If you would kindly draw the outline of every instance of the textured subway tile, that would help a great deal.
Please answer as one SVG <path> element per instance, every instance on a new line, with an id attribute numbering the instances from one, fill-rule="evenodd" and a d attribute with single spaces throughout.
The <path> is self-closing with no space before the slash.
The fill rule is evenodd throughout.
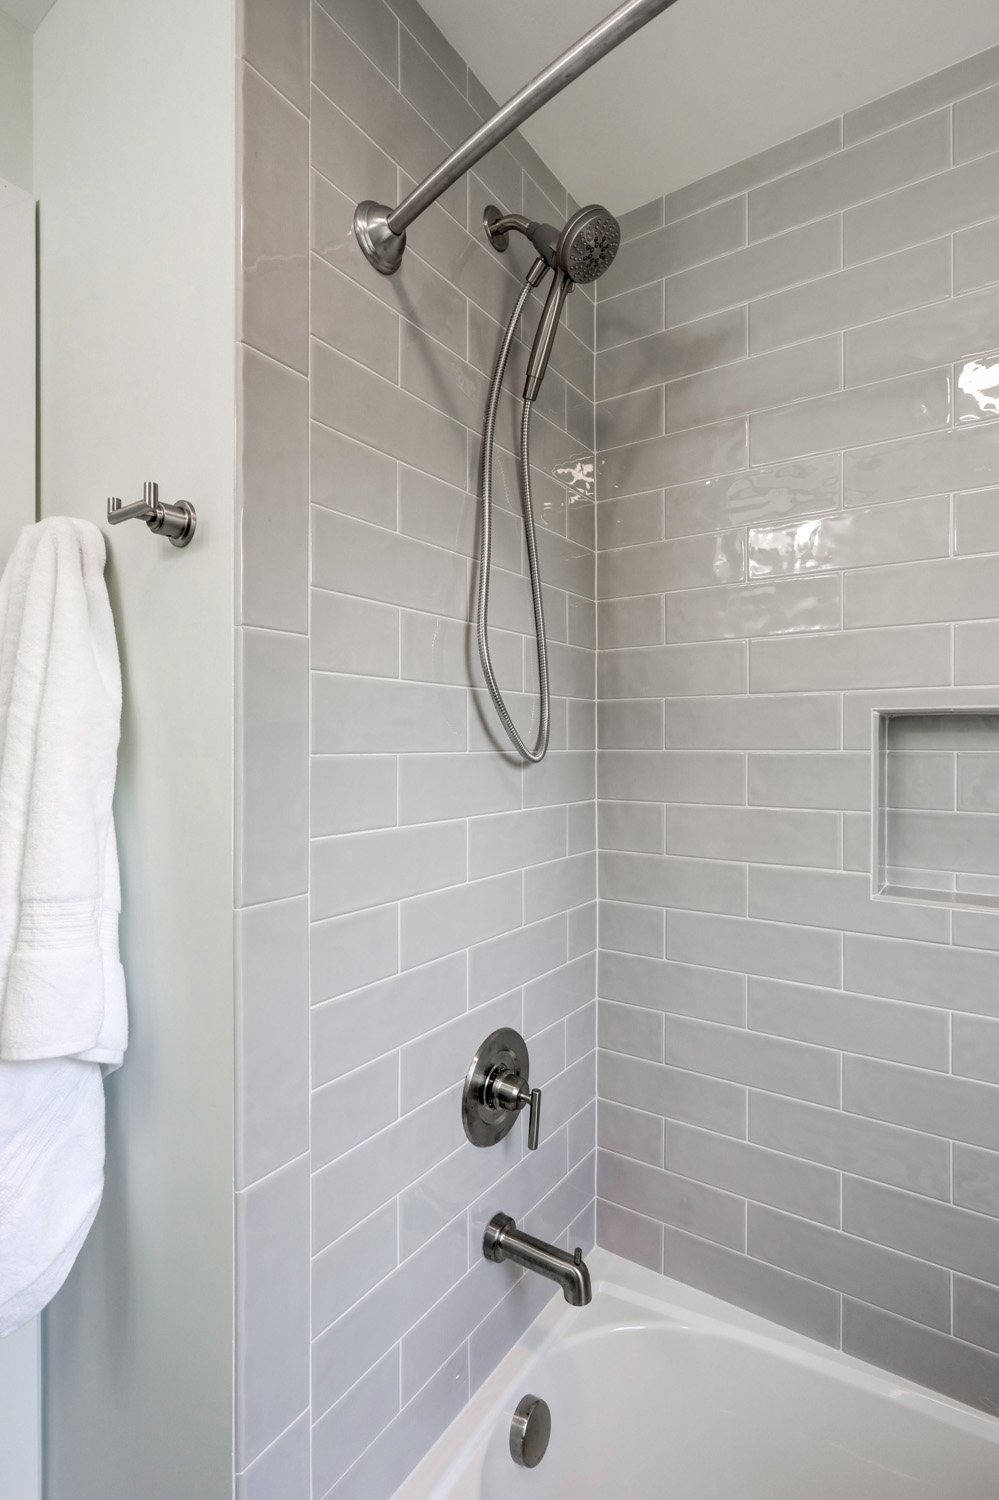
<path id="1" fill-rule="evenodd" d="M 309 520 L 308 477 L 308 387 L 305 378 L 246 346 L 239 347 L 237 428 L 239 492 L 241 623 L 299 632 L 308 629 L 308 542 Z"/>
<path id="2" fill-rule="evenodd" d="M 557 807 L 524 810 L 470 819 L 468 836 L 469 854 L 469 876 L 474 879 L 547 861 L 566 854 L 566 822 L 564 809 Z"/>
<path id="3" fill-rule="evenodd" d="M 312 1473 L 316 1493 L 323 1493 L 335 1484 L 363 1452 L 374 1435 L 379 1434 L 398 1414 L 400 1402 L 399 1349 L 393 1348 L 365 1373 L 315 1424 L 312 1430 Z"/>
<path id="4" fill-rule="evenodd" d="M 664 703 L 658 700 L 640 699 L 636 700 L 610 700 L 597 704 L 599 746 L 601 750 L 623 749 L 636 750 L 657 750 L 664 744 Z"/>
<path id="5" fill-rule="evenodd" d="M 616 345 L 660 331 L 665 325 L 665 312 L 664 282 L 658 281 L 609 298 L 602 298 L 596 305 L 596 348 L 599 353 Z"/>
<path id="6" fill-rule="evenodd" d="M 324 921 L 313 921 L 310 925 L 311 997 L 314 1003 L 372 983 L 398 971 L 398 910 L 392 905 L 353 913 Z"/>
<path id="7" fill-rule="evenodd" d="M 831 575 L 787 579 L 773 582 L 759 580 L 747 585 L 722 588 L 705 588 L 671 594 L 667 600 L 667 641 L 673 643 L 835 629 L 840 625 L 840 579 Z"/>
<path id="8" fill-rule="evenodd" d="M 901 629 L 855 630 L 750 642 L 750 684 L 752 692 L 786 692 L 906 686 L 944 686 L 950 682 L 950 635 L 943 625 Z"/>
<path id="9" fill-rule="evenodd" d="M 866 810 L 870 804 L 871 765 L 866 755 L 838 752 L 802 754 L 786 753 L 751 753 L 748 759 L 748 804 L 753 805 L 783 807 L 804 807 L 835 810 Z"/>
<path id="10" fill-rule="evenodd" d="M 313 344 L 312 378 L 310 384 L 313 418 L 367 445 L 387 449 L 393 456 L 458 486 L 464 483 L 466 464 L 466 438 L 464 426 L 318 341 Z"/>
<path id="11" fill-rule="evenodd" d="M 311 1094 L 311 1166 L 316 1170 L 341 1156 L 395 1121 L 399 1113 L 399 1056 L 394 1052 L 325 1085 Z"/>
<path id="12" fill-rule="evenodd" d="M 993 1355 L 955 1339 L 864 1304 L 843 1299 L 843 1350 L 868 1363 L 874 1363 L 918 1384 L 939 1390 L 957 1400 L 996 1414 L 995 1392 L 999 1386 L 999 1360 Z"/>
<path id="13" fill-rule="evenodd" d="M 313 582 L 321 588 L 464 619 L 467 611 L 467 565 L 464 558 L 447 551 L 321 508 L 313 509 Z"/>
<path id="14" fill-rule="evenodd" d="M 318 0 L 322 7 L 333 19 L 391 81 L 397 82 L 399 63 L 399 28 L 392 10 L 380 0 Z"/>
<path id="15" fill-rule="evenodd" d="M 727 473 L 745 466 L 748 456 L 746 422 L 739 419 L 720 423 L 707 428 L 677 433 L 606 451 L 597 457 L 597 490 L 599 499 L 609 499 L 618 494 L 635 494 L 661 487 L 667 478 L 675 483 Z"/>
<path id="16" fill-rule="evenodd" d="M 837 118 L 673 192 L 667 196 L 664 207 L 667 221 L 690 214 L 715 202 L 779 177 L 808 163 L 839 150 L 842 143 L 841 121 Z"/>
<path id="17" fill-rule="evenodd" d="M 466 878 L 465 832 L 464 823 L 448 822 L 403 829 L 381 830 L 314 840 L 312 850 L 313 917 L 329 917 L 451 885 Z"/>
<path id="18" fill-rule="evenodd" d="M 988 623 L 960 625 L 955 630 L 956 647 L 955 656 L 955 683 L 972 685 L 999 682 L 999 623 Z"/>
<path id="19" fill-rule="evenodd" d="M 647 1008 L 624 1005 L 602 1000 L 598 1006 L 598 1045 L 603 1049 L 660 1062 L 663 1055 L 663 1015 Z"/>
<path id="20" fill-rule="evenodd" d="M 751 454 L 753 463 L 769 463 L 834 448 L 849 448 L 945 426 L 950 420 L 951 404 L 950 375 L 948 370 L 935 370 L 854 388 L 754 415 L 750 419 Z"/>
<path id="21" fill-rule="evenodd" d="M 960 554 L 968 554 L 999 551 L 999 489 L 995 488 L 973 493 L 958 494 L 954 498 L 954 551 Z"/>
<path id="22" fill-rule="evenodd" d="M 754 240 L 839 210 L 949 166 L 950 154 L 949 114 L 942 110 L 802 168 L 753 190 L 749 196 L 749 233 Z"/>
<path id="23" fill-rule="evenodd" d="M 999 851 L 996 847 L 996 824 L 993 812 L 920 812 L 901 810 L 888 813 L 888 843 L 891 867 L 920 871 L 938 870 L 970 875 L 999 875 Z M 995 777 L 994 765 L 989 765 L 987 775 L 989 798 L 994 797 Z"/>
<path id="24" fill-rule="evenodd" d="M 583 852 L 551 863 L 534 865 L 524 872 L 523 915 L 526 922 L 536 921 L 595 899 L 595 855 L 590 852 Z"/>
<path id="25" fill-rule="evenodd" d="M 742 1200 L 730 1194 L 649 1165 L 601 1151 L 598 1155 L 597 1184 L 599 1196 L 627 1208 L 643 1212 L 664 1223 L 688 1230 L 714 1242 L 742 1250 L 745 1237 L 745 1209 Z"/>
<path id="26" fill-rule="evenodd" d="M 999 1274 L 999 1223 L 948 1204 L 923 1198 L 881 1185 L 846 1177 L 843 1183 L 843 1212 L 845 1229 L 860 1236 L 983 1280 L 994 1282 Z"/>
<path id="27" fill-rule="evenodd" d="M 891 128 L 908 119 L 912 119 L 978 90 L 999 79 L 999 47 L 992 47 L 847 113 L 844 118 L 844 140 L 848 144 Z"/>
<path id="28" fill-rule="evenodd" d="M 598 402 L 596 407 L 594 431 L 597 447 L 601 449 L 641 441 L 662 435 L 666 431 L 665 402 L 665 389 L 658 384 Z"/>
<path id="29" fill-rule="evenodd" d="M 652 281 L 656 281 L 685 268 L 716 257 L 746 243 L 746 211 L 744 198 L 733 198 L 624 242 L 613 264 L 601 280 L 599 291 L 600 300 Z"/>
<path id="30" fill-rule="evenodd" d="M 999 1083 L 999 1023 L 966 1015 L 954 1015 L 953 1020 L 953 1073 L 992 1083 Z"/>
<path id="31" fill-rule="evenodd" d="M 671 806 L 667 812 L 666 845 L 668 854 L 688 855 L 710 860 L 729 859 L 830 868 L 839 863 L 839 823 L 835 814 L 803 810 L 698 806 Z"/>
<path id="32" fill-rule="evenodd" d="M 746 312 L 743 308 L 735 308 L 662 332 L 648 335 L 603 352 L 597 362 L 596 397 L 601 400 L 730 362 L 746 355 L 748 348 Z"/>
<path id="33" fill-rule="evenodd" d="M 791 526 L 751 528 L 748 535 L 749 577 L 762 577 L 836 568 L 844 569 L 948 556 L 950 548 L 950 503 L 948 495 L 923 498 L 888 507 L 857 508 L 800 522 Z"/>
<path id="34" fill-rule="evenodd" d="M 840 501 L 840 459 L 838 454 L 824 454 L 671 487 L 665 491 L 665 536 L 673 536 L 712 531 L 719 527 L 783 520 L 838 508 Z"/>
<path id="35" fill-rule="evenodd" d="M 599 843 L 601 852 L 609 850 L 625 850 L 636 852 L 664 853 L 665 807 L 640 801 L 602 801 L 599 807 Z"/>
<path id="36" fill-rule="evenodd" d="M 457 1017 L 444 1025 L 413 1040 L 402 1048 L 399 1064 L 398 1097 L 400 1113 L 406 1114 L 464 1079 L 469 1062 L 483 1036 L 500 1027 L 521 1026 L 521 1005 L 519 992 L 515 992 L 492 1002 L 477 1013 Z"/>
<path id="37" fill-rule="evenodd" d="M 733 362 L 721 368 L 675 380 L 666 387 L 666 426 L 669 431 L 695 426 L 809 397 L 814 397 L 841 390 L 842 361 L 838 334 Z"/>
<path id="38" fill-rule="evenodd" d="M 933 943 L 898 942 L 887 939 L 848 933 L 845 948 L 845 984 L 848 989 L 931 1005 L 953 1003 L 965 1011 L 987 1015 L 999 1015 L 999 954 L 969 949 L 958 951 Z"/>
<path id="39" fill-rule="evenodd" d="M 844 215 L 844 252 L 848 264 L 888 254 L 903 247 L 958 230 L 999 213 L 999 152 L 935 175 L 850 210 Z"/>
<path id="40" fill-rule="evenodd" d="M 264 0 L 245 0 L 237 9 L 237 52 L 302 111 L 308 112 L 309 104 L 309 57 L 310 13 L 309 0 L 295 0 L 277 11 Z"/>
<path id="41" fill-rule="evenodd" d="M 845 371 L 848 384 L 858 385 L 953 361 L 999 343 L 999 288 L 986 288 L 848 331 L 845 342 Z"/>
<path id="42" fill-rule="evenodd" d="M 999 1291 L 994 1287 L 957 1275 L 954 1278 L 954 1323 L 953 1330 L 955 1337 L 999 1353 Z"/>
<path id="43" fill-rule="evenodd" d="M 941 239 L 859 266 L 851 267 L 755 302 L 750 309 L 750 347 L 753 353 L 844 329 L 911 308 L 918 308 L 950 295 L 950 241 Z"/>
<path id="44" fill-rule="evenodd" d="M 619 651 L 601 651 L 598 663 L 598 692 L 602 701 L 620 698 L 665 697 L 743 692 L 745 688 L 745 648 L 741 643 L 727 641 L 673 645 L 641 646 Z"/>
<path id="45" fill-rule="evenodd" d="M 681 750 L 629 752 L 603 751 L 599 756 L 598 777 L 599 792 L 602 798 L 630 798 L 646 802 L 743 804 L 744 800 L 745 773 L 742 756 L 723 751 L 695 753 Z M 602 848 L 610 847 L 602 841 Z"/>
<path id="46" fill-rule="evenodd" d="M 290 1500 L 310 1500 L 311 1438 L 310 1414 L 306 1412 L 262 1453 L 256 1461 L 244 1472 L 235 1476 L 235 1500 L 268 1500 L 269 1496 L 278 1493 Z"/>
<path id="47" fill-rule="evenodd" d="M 736 1025 L 744 1025 L 746 1008 L 746 979 L 740 974 L 665 961 L 659 958 L 601 951 L 599 989 L 601 997 L 682 1015 Z"/>
<path id="48" fill-rule="evenodd" d="M 955 1142 L 953 1148 L 953 1203 L 970 1210 L 999 1218 L 999 1157 L 996 1153 Z"/>
<path id="49" fill-rule="evenodd" d="M 310 428 L 310 488 L 313 503 L 344 514 L 357 516 L 380 526 L 395 529 L 397 507 L 396 463 L 389 457 L 314 422 Z"/>
<path id="50" fill-rule="evenodd" d="M 471 882 L 403 901 L 400 907 L 400 955 L 402 967 L 409 968 L 464 949 L 473 944 L 520 926 L 523 913 L 522 883 L 518 874 L 511 874 L 477 882 Z"/>
<path id="51" fill-rule="evenodd" d="M 992 1085 L 858 1057 L 847 1057 L 844 1061 L 844 1107 L 856 1113 L 992 1149 L 999 1147 L 999 1094 Z"/>
<path id="52" fill-rule="evenodd" d="M 757 917 L 838 929 L 851 933 L 870 933 L 902 938 L 918 938 L 946 944 L 949 936 L 949 914 L 943 910 L 916 908 L 903 903 L 871 901 L 869 880 L 846 871 L 808 870 L 773 868 L 761 864 L 751 868 L 749 914 Z"/>
<path id="53" fill-rule="evenodd" d="M 936 432 L 900 441 L 857 450 L 845 456 L 844 487 L 846 504 L 853 505 L 952 491 L 985 488 L 994 482 L 999 460 L 999 425 L 987 423 L 961 432 Z"/>
<path id="54" fill-rule="evenodd" d="M 839 699 L 831 694 L 810 694 L 806 696 L 753 696 L 675 700 L 670 703 L 667 724 L 667 744 L 671 749 L 819 750 L 839 748 L 841 712 Z"/>
<path id="55" fill-rule="evenodd" d="M 603 552 L 614 548 L 633 546 L 661 540 L 663 536 L 663 497 L 661 492 L 655 491 L 648 494 L 605 500 L 596 509 L 596 525 L 599 549 Z M 657 397 L 663 393 L 656 391 Z M 629 401 L 630 397 L 621 400 Z"/>
<path id="56" fill-rule="evenodd" d="M 664 1272 L 722 1299 L 821 1342 L 835 1346 L 839 1344 L 839 1297 L 830 1290 L 743 1255 L 667 1227 L 664 1240 Z"/>
<path id="57" fill-rule="evenodd" d="M 466 742 L 465 700 L 461 689 L 378 679 L 359 678 L 323 673 L 313 675 L 313 749 L 322 754 L 403 751 L 442 751 L 463 749 Z"/>
<path id="58" fill-rule="evenodd" d="M 600 1100 L 609 1099 L 669 1119 L 675 1119 L 727 1134 L 744 1138 L 746 1133 L 746 1093 L 743 1087 L 721 1079 L 701 1077 L 687 1071 L 616 1053 L 601 1052 L 598 1061 L 598 1086 Z"/>
<path id="59" fill-rule="evenodd" d="M 311 260 L 310 288 L 311 292 L 310 327 L 314 336 L 395 383 L 398 379 L 399 317 L 379 300 L 315 254 Z"/>
<path id="60" fill-rule="evenodd" d="M 238 74 L 240 117 L 239 165 L 241 294 L 238 305 L 240 338 L 260 351 L 304 373 L 308 368 L 309 296 L 309 120 L 251 68 L 241 64 Z"/>
<path id="61" fill-rule="evenodd" d="M 714 1134 L 691 1126 L 671 1122 L 665 1129 L 665 1165 L 667 1170 L 743 1196 L 757 1203 L 767 1204 L 824 1224 L 837 1224 L 839 1219 L 839 1177 L 836 1172 L 816 1164 L 795 1160 L 748 1142 Z"/>
<path id="62" fill-rule="evenodd" d="M 535 1036 L 580 1011 L 594 1000 L 596 991 L 596 953 L 589 952 L 571 960 L 563 966 L 527 983 L 524 988 L 524 1030 L 526 1036 Z"/>
<path id="63" fill-rule="evenodd" d="M 945 1140 L 877 1121 L 769 1093 L 751 1092 L 749 1098 L 748 1138 L 779 1151 L 829 1165 L 843 1171 L 940 1199 L 950 1198 L 950 1144 Z"/>
<path id="64" fill-rule="evenodd" d="M 948 1020 L 945 1012 L 857 995 L 754 978 L 750 979 L 748 1023 L 753 1030 L 841 1050 L 906 1063 L 919 1067 L 944 1069 L 948 1064 Z"/>
<path id="65" fill-rule="evenodd" d="M 309 1170 L 307 1157 L 300 1157 L 235 1196 L 236 1275 L 242 1291 L 235 1326 L 236 1381 L 234 1446 L 236 1468 L 241 1470 L 261 1454 L 293 1421 L 309 1400 L 309 1267 L 308 1254 Z"/>
<path id="66" fill-rule="evenodd" d="M 597 1203 L 596 1235 L 598 1244 L 602 1247 L 657 1272 L 662 1271 L 662 1248 L 663 1226 L 655 1221 L 601 1198 Z M 608 1145 L 606 1149 L 614 1149 Z"/>
<path id="67" fill-rule="evenodd" d="M 495 755 L 476 755 L 404 756 L 399 761 L 399 814 L 401 823 L 412 823 L 512 810 L 519 807 L 522 776 L 522 769 Z"/>
<path id="68" fill-rule="evenodd" d="M 308 642 L 304 637 L 272 631 L 246 630 L 241 631 L 241 722 L 238 727 L 236 774 L 238 827 L 237 846 L 238 904 L 248 905 L 298 894 L 307 889 L 308 795 Z"/>
<path id="69" fill-rule="evenodd" d="M 539 977 L 566 961 L 566 924 L 564 915 L 558 915 L 520 928 L 508 934 L 472 947 L 468 955 L 469 1004 L 475 1006 Z"/>
<path id="70" fill-rule="evenodd" d="M 748 1253 L 808 1279 L 938 1329 L 950 1331 L 950 1280 L 945 1270 L 826 1227 L 752 1204 L 748 1216 Z"/>
<path id="71" fill-rule="evenodd" d="M 661 908 L 606 900 L 599 902 L 599 926 L 601 947 L 613 951 L 661 958 L 665 949 L 665 910 Z"/>
<path id="72" fill-rule="evenodd" d="M 835 1104 L 839 1101 L 839 1058 L 831 1050 L 684 1017 L 668 1016 L 665 1023 L 665 1058 L 667 1065 L 816 1103 Z"/>
<path id="73" fill-rule="evenodd" d="M 311 664 L 314 670 L 394 677 L 399 676 L 399 613 L 397 609 L 364 599 L 317 590 L 312 595 Z"/>
<path id="74" fill-rule="evenodd" d="M 745 913 L 746 893 L 745 870 L 739 865 L 719 862 L 721 854 L 704 858 L 677 858 L 675 853 L 701 855 L 701 848 L 681 848 L 683 844 L 695 845 L 698 841 L 693 835 L 684 840 L 681 830 L 676 849 L 665 855 L 603 851 L 600 856 L 600 894 L 612 900 L 639 901 L 672 909 L 689 909 L 738 914 Z M 695 829 L 701 826 L 696 814 L 713 811 L 707 808 L 671 808 L 667 816 L 667 848 L 670 844 L 669 826 L 674 814 L 688 813 L 695 819 Z M 741 858 L 737 839 L 733 838 L 730 845 L 719 839 L 729 859 Z M 711 842 L 711 828 L 699 840 L 703 845 Z M 735 813 L 740 810 L 719 810 Z"/>
<path id="75" fill-rule="evenodd" d="M 398 180 L 396 165 L 351 119 L 320 92 L 313 87 L 310 105 L 312 166 L 330 183 L 356 202 L 358 193 L 375 192 L 381 202 L 395 194 Z"/>
<path id="76" fill-rule="evenodd" d="M 834 986 L 840 982 L 840 941 L 838 933 L 735 917 L 679 911 L 671 915 L 667 931 L 667 958 L 686 963 L 699 963 L 746 973 L 801 981 L 805 983 Z"/>
<path id="77" fill-rule="evenodd" d="M 358 757 L 311 757 L 310 832 L 312 836 L 362 831 L 394 825 L 396 821 L 397 799 L 397 773 L 395 757 L 366 755 Z"/>
<path id="78" fill-rule="evenodd" d="M 627 1156 L 661 1166 L 663 1161 L 664 1122 L 657 1116 L 604 1099 L 598 1103 L 598 1132 L 601 1147 L 618 1155 Z"/>
<path id="79" fill-rule="evenodd" d="M 988 88 L 958 102 L 954 109 L 954 158 L 956 162 L 962 162 L 999 149 L 999 87 Z"/>
<path id="80" fill-rule="evenodd" d="M 321 1086 L 422 1034 L 423 1030 L 439 1026 L 466 1010 L 465 957 L 456 955 L 419 969 L 397 974 L 365 988 L 315 1006 L 312 1015 L 312 1052 L 313 1086 Z"/>
<path id="81" fill-rule="evenodd" d="M 954 235 L 954 293 L 961 293 L 999 280 L 999 219 L 975 225 Z"/>
<path id="82" fill-rule="evenodd" d="M 746 247 L 670 277 L 666 283 L 666 312 L 669 325 L 684 323 L 723 308 L 751 301 L 782 288 L 809 281 L 837 269 L 840 264 L 840 225 L 838 217 L 830 217 Z"/>
<path id="83" fill-rule="evenodd" d="M 969 557 L 910 564 L 892 568 L 871 568 L 846 577 L 844 588 L 844 622 L 848 628 L 888 624 L 895 625 L 935 620 L 948 621 L 989 617 L 994 614 L 999 586 L 999 557 Z"/>
<path id="84" fill-rule="evenodd" d="M 745 540 L 740 530 L 707 535 L 648 542 L 638 548 L 624 547 L 600 555 L 598 573 L 598 591 L 600 599 L 663 592 L 677 589 L 698 588 L 712 584 L 738 582 L 745 576 Z"/>

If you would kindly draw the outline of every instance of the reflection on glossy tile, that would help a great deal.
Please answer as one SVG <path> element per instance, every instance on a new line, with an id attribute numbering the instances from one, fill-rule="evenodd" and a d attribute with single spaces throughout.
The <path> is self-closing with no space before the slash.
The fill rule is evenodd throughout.
<path id="1" fill-rule="evenodd" d="M 991 354 L 969 360 L 955 367 L 954 375 L 955 387 L 955 425 L 962 426 L 999 416 L 999 355 Z"/>
<path id="2" fill-rule="evenodd" d="M 829 568 L 849 568 L 946 556 L 949 550 L 950 504 L 946 495 L 889 507 L 876 507 L 802 521 L 791 527 L 752 528 L 749 532 L 749 577 L 761 577 Z"/>

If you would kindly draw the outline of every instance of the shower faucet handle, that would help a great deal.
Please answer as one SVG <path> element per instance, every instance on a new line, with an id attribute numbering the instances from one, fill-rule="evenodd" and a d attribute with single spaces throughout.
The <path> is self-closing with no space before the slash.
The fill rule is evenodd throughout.
<path id="1" fill-rule="evenodd" d="M 501 1028 L 488 1036 L 475 1055 L 467 1074 L 462 1099 L 462 1114 L 466 1136 L 474 1145 L 483 1146 L 495 1145 L 508 1134 L 523 1108 L 529 1109 L 528 1149 L 537 1150 L 540 1141 L 541 1089 L 529 1086 L 529 1055 L 523 1038 L 511 1028 Z"/>

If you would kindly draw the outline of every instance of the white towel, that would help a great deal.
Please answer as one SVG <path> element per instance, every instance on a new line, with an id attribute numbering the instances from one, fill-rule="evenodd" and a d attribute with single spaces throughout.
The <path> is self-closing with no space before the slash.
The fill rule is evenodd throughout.
<path id="1" fill-rule="evenodd" d="M 103 1186 L 104 1102 L 101 1072 L 120 1066 L 127 1041 L 125 987 L 118 952 L 119 881 L 112 810 L 121 704 L 120 670 L 110 607 L 103 578 L 104 544 L 100 532 L 87 522 L 57 517 L 23 529 L 0 583 L 0 1336 L 39 1312 L 61 1286 L 98 1210 Z"/>

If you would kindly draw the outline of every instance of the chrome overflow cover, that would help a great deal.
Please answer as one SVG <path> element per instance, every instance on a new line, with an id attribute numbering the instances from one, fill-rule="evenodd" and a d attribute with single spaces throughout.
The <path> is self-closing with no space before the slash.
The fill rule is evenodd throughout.
<path id="1" fill-rule="evenodd" d="M 544 1399 L 527 1393 L 518 1404 L 511 1424 L 510 1437 L 510 1451 L 514 1462 L 520 1466 L 531 1468 L 536 1467 L 545 1456 L 551 1436 L 551 1411 Z"/>
<path id="2" fill-rule="evenodd" d="M 540 1135 L 541 1090 L 529 1087 L 529 1051 L 523 1037 L 512 1028 L 502 1028 L 490 1034 L 477 1050 L 467 1073 L 462 1098 L 462 1119 L 467 1138 L 474 1145 L 484 1148 L 496 1144 L 510 1132 L 522 1108 L 529 1107 L 528 1149 L 537 1149 Z"/>

